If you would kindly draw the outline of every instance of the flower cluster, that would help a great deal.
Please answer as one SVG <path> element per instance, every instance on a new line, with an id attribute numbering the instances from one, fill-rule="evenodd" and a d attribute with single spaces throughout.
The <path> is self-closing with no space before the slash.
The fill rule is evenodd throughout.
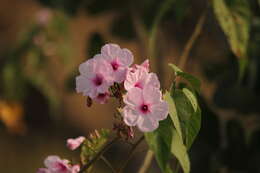
<path id="1" fill-rule="evenodd" d="M 69 160 L 63 159 L 62 160 L 59 156 L 55 156 L 55 155 L 53 156 L 49 156 L 45 159 L 44 164 L 47 167 L 45 168 L 39 168 L 37 172 L 38 173 L 78 173 L 80 170 L 80 166 L 76 164 L 77 165 L 74 165 L 70 164 Z M 77 148 L 84 142 L 85 138 L 85 137 L 80 136 L 80 137 L 73 139 L 68 139 L 67 142 L 67 146 L 70 150 L 74 150 Z"/>
<path id="2" fill-rule="evenodd" d="M 80 75 L 76 79 L 76 89 L 78 93 L 84 93 L 82 94 L 102 104 L 106 102 L 111 95 L 109 90 L 115 83 L 122 84 L 126 92 L 123 97 L 123 100 L 125 105 L 123 109 L 123 119 L 126 125 L 131 126 L 137 126 L 142 132 L 149 132 L 155 130 L 159 124 L 158 122 L 166 118 L 168 114 L 168 106 L 166 102 L 162 100 L 162 94 L 160 90 L 160 83 L 156 74 L 149 71 L 149 61 L 147 60 L 140 65 L 129 66 L 133 63 L 133 54 L 127 49 L 121 49 L 117 44 L 106 44 L 101 49 L 101 53 L 96 55 L 79 66 Z"/>

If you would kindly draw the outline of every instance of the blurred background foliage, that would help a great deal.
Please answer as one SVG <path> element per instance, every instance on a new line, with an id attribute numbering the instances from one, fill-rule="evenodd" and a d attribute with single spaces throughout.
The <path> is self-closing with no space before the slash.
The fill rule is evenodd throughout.
<path id="1" fill-rule="evenodd" d="M 78 74 L 78 65 L 99 52 L 102 45 L 109 42 L 116 43 L 131 50 L 135 54 L 135 63 L 141 63 L 144 59 L 149 58 L 151 62 L 152 70 L 157 72 L 164 88 L 169 88 L 173 75 L 167 64 L 174 63 L 181 66 L 183 70 L 196 76 L 203 82 L 200 97 L 202 113 L 202 128 L 190 152 L 191 162 L 191 172 L 227 173 L 232 172 L 260 172 L 259 162 L 260 158 L 259 104 L 260 88 L 260 0 L 161 0 L 127 0 L 123 1 L 115 0 L 23 0 L 2 0 L 0 7 L 0 118 L 0 169 L 7 173 L 23 173 L 35 172 L 36 168 L 41 167 L 43 158 L 51 154 L 58 154 L 63 157 L 75 159 L 78 153 L 71 154 L 65 147 L 65 139 L 79 135 L 86 135 L 94 129 L 98 129 L 102 127 L 111 128 L 113 113 L 109 114 L 115 107 L 115 101 L 111 99 L 107 105 L 94 104 L 91 109 L 86 108 L 86 99 L 75 92 L 75 78 Z M 126 172 L 137 172 L 147 147 L 144 143 L 130 163 Z M 107 157 L 112 160 L 112 164 L 117 164 L 120 160 L 127 147 L 119 143 L 107 153 Z M 106 166 L 99 161 L 93 172 L 107 172 Z M 159 172 L 158 166 L 154 163 L 148 172 Z"/>

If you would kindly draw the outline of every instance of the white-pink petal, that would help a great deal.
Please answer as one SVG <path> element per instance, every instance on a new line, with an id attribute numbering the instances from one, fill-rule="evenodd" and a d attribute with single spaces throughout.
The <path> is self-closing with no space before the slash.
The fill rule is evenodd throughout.
<path id="1" fill-rule="evenodd" d="M 85 138 L 86 137 L 81 136 L 79 137 L 78 137 L 74 139 L 73 138 L 67 139 L 67 147 L 71 150 L 75 150 L 76 149 L 84 142 Z"/>
<path id="2" fill-rule="evenodd" d="M 141 105 L 143 103 L 143 99 L 142 90 L 139 88 L 132 88 L 132 89 L 128 91 L 126 95 L 125 95 L 123 99 L 126 104 L 127 105 L 131 107 L 135 107 Z"/>
<path id="3" fill-rule="evenodd" d="M 148 115 L 146 116 L 141 116 L 138 121 L 137 124 L 138 128 L 142 131 L 145 132 L 149 132 L 153 131 L 158 128 L 159 124 L 159 122 Z"/>
<path id="4" fill-rule="evenodd" d="M 124 122 L 129 126 L 135 126 L 137 123 L 139 117 L 138 112 L 133 110 L 133 109 L 130 108 L 132 107 L 125 106 L 123 110 L 123 114 Z"/>

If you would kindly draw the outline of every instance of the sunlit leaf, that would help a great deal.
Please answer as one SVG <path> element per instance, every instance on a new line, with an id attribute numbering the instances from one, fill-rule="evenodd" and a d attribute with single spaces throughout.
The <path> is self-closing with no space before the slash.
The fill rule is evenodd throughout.
<path id="1" fill-rule="evenodd" d="M 189 100 L 194 109 L 195 113 L 197 111 L 198 105 L 197 100 L 195 96 L 189 89 L 185 88 L 182 89 L 182 90 L 185 95 Z"/>
<path id="2" fill-rule="evenodd" d="M 169 161 L 171 157 L 171 148 L 172 134 L 171 128 L 173 128 L 172 124 L 170 119 L 169 118 L 165 120 L 161 122 L 160 121 L 160 125 L 158 129 L 152 132 L 146 133 L 145 132 L 145 137 L 148 144 L 150 148 L 154 153 L 158 164 L 162 171 L 163 172 L 168 173 L 172 173 L 172 171 L 169 164 Z"/>
<path id="3" fill-rule="evenodd" d="M 183 169 L 184 173 L 189 173 L 190 171 L 190 163 L 186 147 L 185 146 L 183 143 L 182 139 L 181 139 L 176 130 L 177 129 L 172 128 L 172 136 L 171 151 L 178 160 L 180 164 Z"/>
<path id="4" fill-rule="evenodd" d="M 181 139 L 182 140 L 183 140 L 182 136 L 182 132 L 180 123 L 177 112 L 174 101 L 172 98 L 171 94 L 167 91 L 166 91 L 164 95 L 164 100 L 168 103 L 169 107 L 169 114 L 172 120 L 178 134 Z"/>
<path id="5" fill-rule="evenodd" d="M 247 56 L 247 50 L 249 37 L 250 25 L 250 10 L 249 1 L 247 0 L 213 0 L 213 7 L 216 17 L 220 24 L 220 25 L 224 32 L 227 37 L 229 43 L 233 52 L 237 57 L 242 58 L 246 58 Z"/>
<path id="6" fill-rule="evenodd" d="M 201 123 L 201 112 L 198 106 L 195 112 L 194 109 L 191 103 L 191 100 L 187 97 L 183 91 L 184 90 L 176 89 L 172 92 L 173 101 L 174 100 L 175 101 L 175 105 L 177 109 L 177 113 L 180 120 L 184 142 L 188 150 L 194 141 L 200 129 Z"/>
<path id="7" fill-rule="evenodd" d="M 198 92 L 200 92 L 200 87 L 201 83 L 200 82 L 197 78 L 190 74 L 183 72 L 180 68 L 175 65 L 170 63 L 169 65 L 174 71 L 176 76 L 180 76 L 181 77 L 187 81 L 188 81 L 191 86 Z"/>

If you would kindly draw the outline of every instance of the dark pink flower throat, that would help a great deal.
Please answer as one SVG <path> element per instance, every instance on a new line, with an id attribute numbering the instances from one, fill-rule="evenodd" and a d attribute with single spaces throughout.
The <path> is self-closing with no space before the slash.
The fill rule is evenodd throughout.
<path id="1" fill-rule="evenodd" d="M 93 81 L 96 86 L 100 86 L 103 82 L 103 77 L 100 75 L 96 75 L 96 76 L 93 80 Z"/>
<path id="2" fill-rule="evenodd" d="M 140 108 L 141 112 L 145 114 L 149 112 L 150 112 L 149 109 L 149 105 L 145 104 L 142 104 Z"/>
<path id="3" fill-rule="evenodd" d="M 114 71 L 115 71 L 119 68 L 119 64 L 115 61 L 111 62 L 111 65 Z"/>

